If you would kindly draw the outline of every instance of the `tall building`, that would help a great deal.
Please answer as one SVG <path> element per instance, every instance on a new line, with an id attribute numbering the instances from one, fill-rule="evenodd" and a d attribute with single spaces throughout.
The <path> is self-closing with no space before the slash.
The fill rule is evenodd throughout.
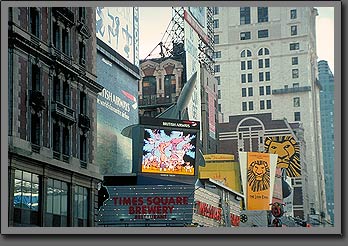
<path id="1" fill-rule="evenodd" d="M 216 60 L 215 69 L 215 75 L 220 83 L 218 94 L 219 98 L 218 106 L 226 121 L 231 116 L 261 113 L 271 113 L 274 120 L 280 120 L 286 118 L 289 123 L 299 122 L 303 125 L 306 150 L 301 157 L 301 165 L 306 166 L 309 174 L 315 174 L 308 176 L 309 190 L 309 206 L 319 213 L 326 211 L 325 190 L 321 134 L 319 92 L 320 86 L 317 80 L 317 65 L 315 19 L 318 11 L 312 7 L 226 7 L 224 8 L 214 8 L 214 35 Z"/>
<path id="2" fill-rule="evenodd" d="M 328 65 L 327 61 L 322 60 L 318 62 L 319 81 L 323 89 L 320 92 L 320 106 L 321 118 L 322 136 L 323 154 L 325 177 L 326 198 L 327 204 L 328 214 L 330 217 L 331 223 L 334 223 L 334 77 Z"/>
<path id="3" fill-rule="evenodd" d="M 97 185 L 102 179 L 99 173 L 99 165 L 95 162 L 96 146 L 96 95 L 104 89 L 96 81 L 96 63 L 95 8 L 63 8 L 11 7 L 9 11 L 9 38 L 8 57 L 9 61 L 8 96 L 8 128 L 9 214 L 9 226 L 45 226 L 49 227 L 70 226 L 94 226 L 97 207 Z"/>

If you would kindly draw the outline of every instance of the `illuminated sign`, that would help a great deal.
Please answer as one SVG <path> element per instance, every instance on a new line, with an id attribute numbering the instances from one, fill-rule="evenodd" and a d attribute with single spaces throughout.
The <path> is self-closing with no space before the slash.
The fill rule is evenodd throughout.
<path id="1" fill-rule="evenodd" d="M 196 201 L 197 210 L 197 214 L 201 215 L 205 217 L 213 219 L 217 221 L 220 221 L 222 217 L 222 209 L 211 205 L 200 201 Z"/>

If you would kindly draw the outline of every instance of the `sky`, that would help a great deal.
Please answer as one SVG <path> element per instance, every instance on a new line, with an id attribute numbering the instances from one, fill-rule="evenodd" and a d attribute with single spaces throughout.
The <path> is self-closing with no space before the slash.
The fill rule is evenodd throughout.
<path id="1" fill-rule="evenodd" d="M 145 59 L 161 40 L 171 20 L 172 16 L 171 7 L 140 7 L 139 10 L 139 50 L 140 54 L 139 55 L 140 59 Z M 318 60 L 324 60 L 328 61 L 329 67 L 334 74 L 334 7 L 316 7 L 319 14 L 316 20 L 317 52 Z M 159 57 L 159 48 L 156 48 L 152 57 Z"/>

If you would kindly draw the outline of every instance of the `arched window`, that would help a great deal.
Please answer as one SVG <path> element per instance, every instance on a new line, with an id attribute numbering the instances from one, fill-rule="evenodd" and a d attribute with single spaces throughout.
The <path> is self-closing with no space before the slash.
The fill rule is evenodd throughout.
<path id="1" fill-rule="evenodd" d="M 258 56 L 269 55 L 270 53 L 269 49 L 267 48 L 260 48 L 258 52 Z"/>
<path id="2" fill-rule="evenodd" d="M 247 49 L 248 50 L 243 50 L 241 53 L 241 57 L 246 57 L 244 56 L 251 57 L 252 56 L 252 52 L 251 51 Z"/>

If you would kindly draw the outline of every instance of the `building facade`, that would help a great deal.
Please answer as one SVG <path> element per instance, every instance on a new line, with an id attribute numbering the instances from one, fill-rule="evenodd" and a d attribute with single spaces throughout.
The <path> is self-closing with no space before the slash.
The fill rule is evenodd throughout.
<path id="1" fill-rule="evenodd" d="M 8 50 L 9 64 L 8 132 L 9 210 L 9 226 L 94 226 L 97 204 L 97 184 L 102 180 L 98 165 L 95 161 L 96 143 L 96 95 L 103 89 L 96 81 L 96 67 L 95 8 L 51 8 L 21 7 L 19 8 L 9 8 L 9 46 Z"/>
<path id="2" fill-rule="evenodd" d="M 326 195 L 328 214 L 330 217 L 331 223 L 334 223 L 334 145 L 335 147 L 334 140 L 334 77 L 328 65 L 327 61 L 322 60 L 318 62 L 319 79 L 322 89 L 320 92 L 320 103 L 321 121 L 322 133 L 323 155 L 325 175 L 325 181 Z"/>
<path id="3" fill-rule="evenodd" d="M 261 113 L 271 113 L 274 120 L 278 120 L 286 118 L 289 123 L 297 122 L 303 124 L 306 153 L 301 158 L 301 162 L 306 163 L 308 173 L 315 174 L 308 176 L 309 193 L 308 193 L 310 206 L 317 211 L 326 212 L 324 172 L 323 166 L 321 134 L 319 92 L 320 88 L 317 78 L 317 65 L 315 21 L 317 10 L 311 7 L 232 7 L 230 8 L 215 8 L 214 22 L 215 58 L 216 56 L 215 75 L 220 83 L 218 93 L 219 100 L 218 105 L 219 109 L 223 114 L 225 122 L 231 116 Z"/>

